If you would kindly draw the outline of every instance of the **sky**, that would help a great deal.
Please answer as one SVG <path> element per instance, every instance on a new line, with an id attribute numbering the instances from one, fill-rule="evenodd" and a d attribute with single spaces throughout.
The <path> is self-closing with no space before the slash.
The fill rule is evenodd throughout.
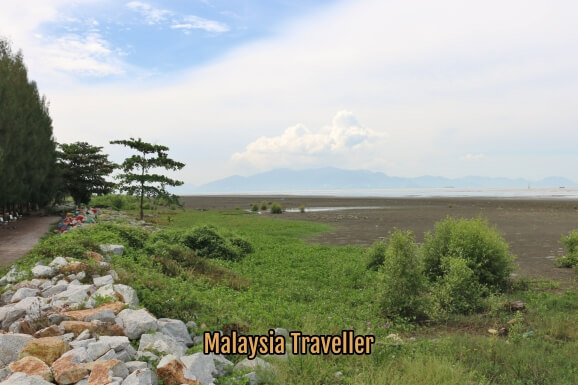
<path id="1" fill-rule="evenodd" d="M 173 176 L 196 186 L 235 174 L 248 175 L 281 167 L 296 169 L 332 166 L 347 169 L 365 169 L 403 177 L 433 175 L 454 178 L 467 175 L 538 179 L 550 176 L 563 176 L 578 182 L 578 99 L 578 2 L 541 0 L 508 1 L 418 0 L 393 1 L 383 0 L 182 0 L 134 1 L 112 0 L 0 0 L 0 36 L 10 39 L 14 50 L 22 50 L 29 75 L 49 101 L 55 139 L 61 143 L 84 141 L 101 147 L 117 163 L 129 155 L 128 149 L 107 142 L 133 137 L 170 147 L 170 157 L 187 165 Z"/>

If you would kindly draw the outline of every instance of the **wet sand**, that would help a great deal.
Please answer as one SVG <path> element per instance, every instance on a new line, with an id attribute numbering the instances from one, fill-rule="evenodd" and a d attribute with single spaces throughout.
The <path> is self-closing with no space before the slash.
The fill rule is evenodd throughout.
<path id="1" fill-rule="evenodd" d="M 561 236 L 578 227 L 578 200 L 550 199 L 460 198 L 354 198 L 308 196 L 189 196 L 182 199 L 188 209 L 234 209 L 238 207 L 247 210 L 252 202 L 276 201 L 286 208 L 298 208 L 302 203 L 306 208 L 306 213 L 284 213 L 280 215 L 265 213 L 260 215 L 279 219 L 300 220 L 326 223 L 336 228 L 333 232 L 321 234 L 310 238 L 310 242 L 331 245 L 357 245 L 368 246 L 382 237 L 386 237 L 395 228 L 413 230 L 419 243 L 423 241 L 425 232 L 433 230 L 434 223 L 448 216 L 460 218 L 472 218 L 480 215 L 484 217 L 501 232 L 508 243 L 513 254 L 517 256 L 516 262 L 518 266 L 517 275 L 533 278 L 545 278 L 568 282 L 574 281 L 576 274 L 570 269 L 555 268 L 553 258 L 564 254 L 562 246 L 559 242 Z M 347 210 L 307 212 L 307 208 L 315 207 L 347 207 Z M 373 207 L 367 210 L 359 207 Z"/>

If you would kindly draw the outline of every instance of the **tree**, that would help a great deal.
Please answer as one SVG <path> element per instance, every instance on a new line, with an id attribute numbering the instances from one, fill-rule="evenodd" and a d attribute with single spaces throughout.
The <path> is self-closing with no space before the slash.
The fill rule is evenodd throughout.
<path id="1" fill-rule="evenodd" d="M 35 82 L 28 79 L 27 69 L 21 52 L 14 53 L 8 41 L 0 38 L 0 201 L 0 210 L 20 211 L 27 206 L 48 204 L 53 198 L 55 190 L 56 143 L 53 138 L 52 120 L 49 115 L 48 103 L 45 97 L 40 95 Z"/>
<path id="2" fill-rule="evenodd" d="M 167 170 L 181 170 L 186 164 L 169 159 L 167 153 L 170 148 L 160 145 L 155 145 L 144 142 L 139 137 L 138 141 L 131 137 L 130 140 L 117 140 L 109 142 L 112 144 L 118 144 L 129 147 L 139 153 L 125 159 L 120 167 L 124 172 L 116 177 L 120 180 L 119 186 L 121 191 L 124 191 L 130 195 L 135 195 L 140 197 L 140 219 L 144 218 L 143 208 L 145 196 L 155 198 L 167 198 L 178 202 L 178 198 L 166 191 L 165 186 L 178 186 L 183 184 L 183 182 L 169 178 L 163 175 L 150 173 L 150 170 L 156 168 L 163 168 Z"/>
<path id="3" fill-rule="evenodd" d="M 70 144 L 60 144 L 58 153 L 59 165 L 61 169 L 64 187 L 65 191 L 71 195 L 76 205 L 88 204 L 93 194 L 101 195 L 111 193 L 116 185 L 112 182 L 108 181 L 104 178 L 111 174 L 117 165 L 108 160 L 108 155 L 101 153 L 102 147 L 93 146 L 85 142 L 77 142 Z"/>

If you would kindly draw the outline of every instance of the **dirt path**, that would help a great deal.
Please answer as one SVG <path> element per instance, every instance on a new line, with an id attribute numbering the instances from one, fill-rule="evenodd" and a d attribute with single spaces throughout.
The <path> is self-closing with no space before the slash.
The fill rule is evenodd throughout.
<path id="1" fill-rule="evenodd" d="M 33 248 L 41 237 L 49 230 L 51 225 L 58 221 L 60 218 L 56 216 L 40 217 L 34 216 L 24 218 L 14 224 L 14 229 L 10 226 L 3 226 L 0 230 L 0 265 L 7 265 L 20 258 Z"/>

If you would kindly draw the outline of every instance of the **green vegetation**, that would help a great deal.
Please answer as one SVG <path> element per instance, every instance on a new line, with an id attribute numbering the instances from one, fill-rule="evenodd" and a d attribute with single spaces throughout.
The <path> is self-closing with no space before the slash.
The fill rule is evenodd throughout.
<path id="1" fill-rule="evenodd" d="M 274 214 L 282 214 L 283 210 L 282 206 L 279 203 L 275 202 L 271 204 L 270 209 L 271 213 Z"/>
<path id="2" fill-rule="evenodd" d="M 24 63 L 22 52 L 13 53 L 8 41 L 0 37 L 0 173 L 1 177 L 0 190 L 0 207 L 2 214 L 7 211 L 22 211 L 29 205 L 44 205 L 50 203 L 56 195 L 58 183 L 58 177 L 56 169 L 56 144 L 53 138 L 52 120 L 49 114 L 48 101 L 40 93 L 35 82 L 28 79 L 27 69 Z"/>
<path id="3" fill-rule="evenodd" d="M 556 259 L 556 265 L 560 267 L 578 267 L 578 230 L 573 230 L 568 234 L 562 237 L 560 241 L 564 246 L 566 253 L 566 255 Z"/>
<path id="4" fill-rule="evenodd" d="M 138 153 L 127 158 L 120 166 L 123 172 L 116 177 L 120 180 L 119 189 L 129 194 L 138 196 L 140 199 L 139 209 L 140 219 L 142 220 L 144 216 L 144 197 L 161 198 L 171 203 L 178 203 L 178 197 L 167 192 L 164 186 L 178 186 L 184 183 L 181 181 L 175 180 L 159 174 L 151 173 L 151 169 L 180 170 L 186 165 L 169 158 L 167 153 L 169 148 L 165 146 L 152 144 L 144 142 L 140 139 L 129 138 L 131 140 L 117 140 L 109 142 L 112 144 L 119 144 L 130 148 Z"/>
<path id="5" fill-rule="evenodd" d="M 26 260 L 30 266 L 45 253 L 73 255 L 80 259 L 85 258 L 80 246 L 90 248 L 99 243 L 125 244 L 125 255 L 113 258 L 113 264 L 122 281 L 136 289 L 142 304 L 156 315 L 195 321 L 203 327 L 196 332 L 237 329 L 249 334 L 265 334 L 270 328 L 281 327 L 309 334 L 338 334 L 343 330 L 354 330 L 357 335 L 373 334 L 377 337 L 371 355 L 294 356 L 285 361 L 272 358 L 279 376 L 268 380 L 271 384 L 573 384 L 578 373 L 575 353 L 578 348 L 578 293 L 573 289 L 561 290 L 550 282 L 515 281 L 500 291 L 479 297 L 483 312 L 472 313 L 471 309 L 462 307 L 464 298 L 487 275 L 470 267 L 471 259 L 465 253 L 434 258 L 439 274 L 420 283 L 417 278 L 426 274 L 422 247 L 416 246 L 413 234 L 401 230 L 368 249 L 353 246 L 335 247 L 308 244 L 306 238 L 332 228 L 318 223 L 290 221 L 253 215 L 245 211 L 188 211 L 169 214 L 174 218 L 164 230 L 153 233 L 111 224 L 93 226 L 45 239 Z M 235 244 L 237 236 L 245 241 L 236 244 L 241 249 L 251 244 L 252 250 L 239 259 L 213 259 L 202 256 L 187 245 L 197 244 L 188 237 L 197 234 L 213 243 Z M 467 230 L 438 231 L 438 225 L 429 237 L 429 246 L 452 247 L 458 243 L 450 237 L 476 227 L 487 230 L 477 219 L 463 225 Z M 383 310 L 388 293 L 397 297 L 391 306 L 402 316 L 385 318 Z M 503 304 L 519 299 L 527 305 L 524 312 L 512 312 Z M 413 306 L 424 309 L 421 317 L 403 316 L 412 313 Z M 444 311 L 444 317 L 432 317 L 435 303 Z M 487 329 L 507 328 L 507 333 L 492 335 Z M 496 239 L 489 235 L 470 238 L 483 245 L 482 239 Z M 367 269 L 368 260 L 373 260 L 377 269 Z M 401 340 L 387 336 L 396 333 Z M 235 361 L 244 357 L 228 357 Z"/>
<path id="6" fill-rule="evenodd" d="M 76 205 L 87 204 L 89 203 L 93 194 L 101 195 L 111 193 L 115 185 L 111 182 L 106 180 L 105 177 L 111 174 L 116 167 L 116 165 L 108 160 L 108 155 L 101 153 L 102 147 L 93 146 L 85 142 L 77 142 L 70 144 L 60 144 L 58 153 L 58 162 L 64 185 L 64 189 L 73 199 Z"/>

